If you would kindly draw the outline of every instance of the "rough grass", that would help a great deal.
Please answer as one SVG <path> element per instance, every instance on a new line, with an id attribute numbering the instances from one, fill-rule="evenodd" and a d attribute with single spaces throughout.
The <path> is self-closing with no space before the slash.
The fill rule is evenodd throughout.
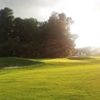
<path id="1" fill-rule="evenodd" d="M 98 57 L 84 57 L 76 58 L 78 57 L 74 57 L 72 58 L 52 59 L 33 59 L 13 58 L 0 58 L 0 100 L 100 100 L 100 58 Z"/>

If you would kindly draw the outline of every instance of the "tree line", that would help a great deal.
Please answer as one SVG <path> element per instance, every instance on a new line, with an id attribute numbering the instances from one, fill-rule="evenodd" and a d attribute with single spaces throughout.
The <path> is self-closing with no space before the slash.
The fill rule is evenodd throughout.
<path id="1" fill-rule="evenodd" d="M 49 57 L 53 58 L 58 57 L 64 57 L 72 55 L 74 51 L 76 35 L 70 33 L 70 26 L 73 22 L 72 18 L 68 17 L 63 13 L 61 13 L 53 12 L 47 21 L 41 22 L 34 18 L 27 18 L 23 19 L 19 17 L 14 17 L 13 12 L 11 9 L 6 7 L 6 8 L 0 10 L 0 57 L 32 57 L 36 58 L 44 57 L 48 58 Z"/>
<path id="2" fill-rule="evenodd" d="M 76 56 L 100 56 L 100 47 L 96 48 L 97 47 L 84 47 L 80 48 L 75 48 L 73 55 Z"/>

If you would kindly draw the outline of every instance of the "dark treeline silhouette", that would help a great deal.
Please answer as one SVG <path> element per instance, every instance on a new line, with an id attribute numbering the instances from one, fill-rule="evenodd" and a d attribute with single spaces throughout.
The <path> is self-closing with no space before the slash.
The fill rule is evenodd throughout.
<path id="1" fill-rule="evenodd" d="M 53 12 L 50 17 L 48 21 L 40 22 L 33 18 L 31 18 L 23 19 L 19 17 L 15 18 L 12 10 L 6 7 L 6 8 L 0 10 L 0 57 L 6 57 L 10 56 L 15 57 L 39 57 L 37 58 L 44 57 L 65 57 L 73 54 L 75 43 L 74 44 L 76 35 L 72 35 L 70 32 L 70 26 L 73 22 L 71 18 L 66 16 L 64 13 L 59 13 Z"/>

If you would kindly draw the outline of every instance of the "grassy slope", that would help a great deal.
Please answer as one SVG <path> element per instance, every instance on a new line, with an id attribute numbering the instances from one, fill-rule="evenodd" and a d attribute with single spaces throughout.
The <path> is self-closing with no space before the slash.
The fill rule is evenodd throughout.
<path id="1" fill-rule="evenodd" d="M 39 60 L 33 59 L 28 59 L 10 58 L 0 58 L 0 100 L 100 100 L 100 58 L 98 57 L 94 58 L 83 58 L 57 59 L 37 59 Z"/>

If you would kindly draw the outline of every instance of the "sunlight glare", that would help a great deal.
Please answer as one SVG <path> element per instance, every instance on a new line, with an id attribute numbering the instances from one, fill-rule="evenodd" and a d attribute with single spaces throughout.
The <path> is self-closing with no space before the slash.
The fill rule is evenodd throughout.
<path id="1" fill-rule="evenodd" d="M 100 46 L 100 38 L 99 40 L 100 34 L 100 12 L 97 8 L 97 6 L 95 2 L 97 1 L 93 0 L 60 0 L 60 1 L 56 7 L 58 10 L 59 11 L 65 12 L 66 14 L 67 15 L 72 17 L 75 22 L 72 26 L 71 29 L 72 33 L 75 33 L 79 35 L 79 37 L 76 42 L 77 46 L 78 47 L 87 46 L 91 46 L 95 47 Z"/>

